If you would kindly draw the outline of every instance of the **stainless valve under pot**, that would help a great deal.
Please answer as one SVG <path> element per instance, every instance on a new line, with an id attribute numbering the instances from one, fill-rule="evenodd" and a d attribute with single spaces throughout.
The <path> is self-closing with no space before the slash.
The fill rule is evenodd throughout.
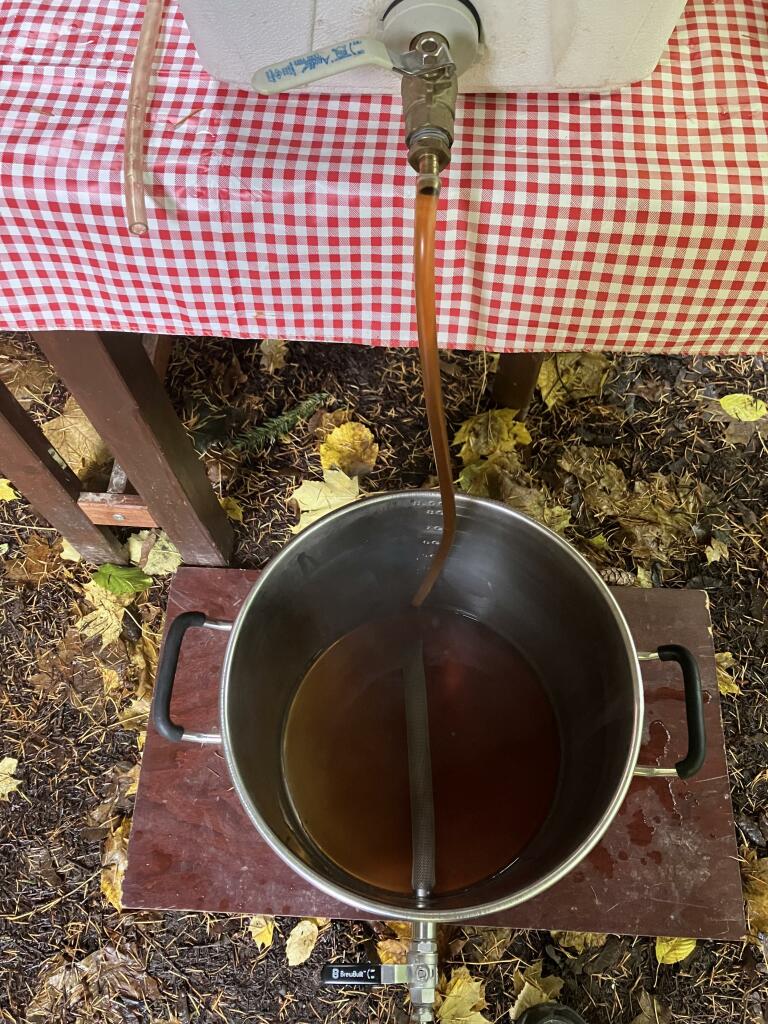
<path id="1" fill-rule="evenodd" d="M 429 1003 L 434 970 L 430 923 L 465 920 L 503 911 L 544 891 L 576 866 L 598 842 L 619 810 L 633 775 L 676 775 L 688 779 L 700 769 L 705 753 L 702 696 L 696 663 L 688 650 L 670 643 L 649 654 L 638 653 L 619 607 L 602 579 L 570 545 L 538 523 L 497 502 L 457 495 L 456 543 L 428 604 L 459 611 L 510 641 L 536 670 L 554 710 L 560 741 L 560 772 L 549 815 L 528 844 L 504 869 L 462 890 L 428 894 L 378 889 L 324 856 L 293 811 L 285 779 L 282 741 L 287 716 L 299 684 L 313 661 L 340 638 L 373 619 L 384 618 L 408 606 L 429 563 L 441 503 L 437 492 L 385 493 L 345 507 L 300 533 L 270 564 L 251 590 L 234 624 L 208 621 L 202 613 L 183 613 L 170 625 L 158 671 L 153 714 L 156 727 L 168 740 L 221 743 L 238 797 L 256 829 L 283 860 L 315 886 L 349 905 L 384 918 L 405 918 L 420 923 L 412 965 L 386 980 L 409 980 L 418 992 L 417 967 L 425 985 L 416 998 Z M 192 735 L 171 721 L 170 710 L 173 677 L 184 632 L 192 625 L 231 629 L 221 679 L 220 734 Z M 686 699 L 690 751 L 675 767 L 638 767 L 645 704 L 639 661 L 650 659 L 673 660 L 680 664 Z"/>

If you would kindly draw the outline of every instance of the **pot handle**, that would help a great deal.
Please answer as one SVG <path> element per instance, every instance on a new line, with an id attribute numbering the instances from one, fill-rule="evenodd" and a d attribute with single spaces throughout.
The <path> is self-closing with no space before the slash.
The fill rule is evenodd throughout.
<path id="1" fill-rule="evenodd" d="M 636 766 L 634 776 L 651 777 L 677 776 L 682 779 L 689 779 L 698 773 L 704 762 L 706 755 L 706 734 L 703 709 L 703 699 L 699 669 L 696 659 L 689 649 L 680 645 L 669 644 L 658 647 L 656 652 L 638 654 L 639 661 L 675 661 L 681 666 L 685 691 L 686 713 L 688 736 L 688 750 L 686 756 L 672 768 L 653 766 Z"/>
<path id="2" fill-rule="evenodd" d="M 194 733 L 173 722 L 170 716 L 171 699 L 176 670 L 183 638 L 188 628 L 201 627 L 229 632 L 234 623 L 212 619 L 208 619 L 204 613 L 192 611 L 179 614 L 169 626 L 161 652 L 156 677 L 152 710 L 153 723 L 158 732 L 166 739 L 172 742 L 184 741 L 205 744 L 219 744 L 221 739 L 219 733 Z"/>

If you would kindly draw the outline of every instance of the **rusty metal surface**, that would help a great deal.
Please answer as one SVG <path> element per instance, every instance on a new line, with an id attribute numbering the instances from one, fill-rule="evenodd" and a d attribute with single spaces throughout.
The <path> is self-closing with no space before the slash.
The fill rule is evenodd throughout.
<path id="1" fill-rule="evenodd" d="M 708 758 L 699 777 L 687 783 L 674 779 L 635 779 L 619 814 L 603 841 L 577 869 L 541 897 L 482 922 L 521 927 L 734 939 L 744 934 L 743 906 L 706 596 L 696 591 L 615 589 L 639 649 L 652 649 L 662 643 L 683 643 L 698 656 L 702 671 L 709 742 Z M 125 907 L 341 917 L 365 917 L 306 884 L 276 857 L 257 834 L 237 802 L 220 750 L 168 744 L 150 726 L 144 753 L 123 891 Z M 219 671 L 227 636 L 196 630 L 184 642 L 174 694 L 174 715 L 188 728 L 207 732 L 216 724 Z M 673 764 L 685 751 L 683 688 L 675 664 L 650 663 L 644 666 L 647 702 L 642 763 Z M 182 568 L 173 583 L 167 621 L 183 610 L 201 610 L 215 618 L 232 618 L 259 573 L 241 570 Z"/>

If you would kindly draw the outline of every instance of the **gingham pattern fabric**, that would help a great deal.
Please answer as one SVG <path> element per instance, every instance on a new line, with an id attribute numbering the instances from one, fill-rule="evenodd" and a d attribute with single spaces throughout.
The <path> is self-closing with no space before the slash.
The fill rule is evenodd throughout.
<path id="1" fill-rule="evenodd" d="M 387 345 L 415 344 L 411 265 L 413 176 L 404 159 L 399 99 L 389 97 L 284 96 L 266 99 L 216 83 L 201 69 L 175 0 L 168 0 L 148 128 L 149 236 L 136 239 L 127 230 L 122 207 L 123 118 L 143 6 L 136 0 L 0 0 L 0 217 L 2 221 L 2 323 L 14 329 L 103 329 L 241 337 L 281 337 Z M 444 179 L 439 231 L 439 325 L 443 345 L 504 350 L 608 348 L 665 352 L 758 352 L 768 329 L 766 187 L 768 164 L 768 6 L 761 0 L 691 0 L 656 73 L 644 83 L 605 96 L 474 96 L 460 102 L 453 162 Z"/>

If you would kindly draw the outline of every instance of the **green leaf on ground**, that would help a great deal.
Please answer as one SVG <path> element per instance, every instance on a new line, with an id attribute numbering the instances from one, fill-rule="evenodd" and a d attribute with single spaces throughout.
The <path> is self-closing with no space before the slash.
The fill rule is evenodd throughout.
<path id="1" fill-rule="evenodd" d="M 139 568 L 132 566 L 123 566 L 106 563 L 99 566 L 92 578 L 95 584 L 116 595 L 122 595 L 141 592 L 147 589 L 152 583 L 152 579 Z"/>

